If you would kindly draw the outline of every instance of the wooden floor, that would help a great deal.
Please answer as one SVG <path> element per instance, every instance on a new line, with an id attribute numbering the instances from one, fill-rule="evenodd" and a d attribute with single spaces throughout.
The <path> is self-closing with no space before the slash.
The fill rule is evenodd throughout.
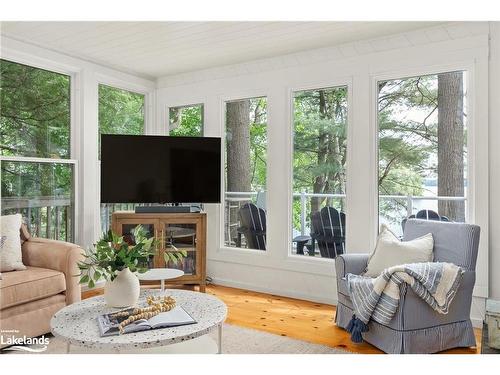
<path id="1" fill-rule="evenodd" d="M 351 342 L 349 334 L 335 325 L 333 318 L 335 311 L 335 306 L 244 290 L 214 285 L 207 286 L 207 292 L 218 297 L 225 302 L 228 307 L 228 314 L 227 323 L 268 332 L 293 338 L 359 353 L 383 353 L 368 343 L 356 344 Z M 469 354 L 480 353 L 480 347 L 475 348 L 469 348 L 448 350 L 442 353 Z M 83 293 L 81 297 L 86 298 L 102 293 L 102 289 Z M 480 345 L 481 339 L 481 330 L 475 329 L 476 340 Z"/>

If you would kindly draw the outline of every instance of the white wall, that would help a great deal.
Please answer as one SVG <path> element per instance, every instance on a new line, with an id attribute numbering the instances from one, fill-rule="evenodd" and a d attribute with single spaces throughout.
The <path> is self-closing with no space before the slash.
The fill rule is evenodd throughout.
<path id="1" fill-rule="evenodd" d="M 500 22 L 490 22 L 490 51 L 489 74 L 489 126 L 490 136 L 489 140 L 490 160 L 489 166 L 490 176 L 490 259 L 489 265 L 490 285 L 490 296 L 496 300 L 500 300 L 500 146 L 500 44 Z"/>
<path id="2" fill-rule="evenodd" d="M 317 301 L 336 303 L 334 264 L 329 260 L 293 256 L 289 254 L 291 234 L 288 208 L 291 190 L 291 90 L 342 85 L 349 85 L 349 101 L 347 183 L 347 248 L 349 252 L 367 252 L 373 248 L 377 230 L 376 137 L 376 80 L 461 69 L 468 70 L 471 84 L 470 119 L 472 124 L 469 147 L 469 158 L 475 165 L 482 166 L 488 164 L 488 23 L 455 23 L 430 29 L 334 47 L 162 78 L 158 80 L 157 100 L 158 126 L 165 133 L 168 119 L 167 107 L 203 102 L 205 106 L 205 135 L 221 137 L 224 133 L 223 104 L 224 100 L 263 95 L 268 96 L 268 252 L 259 252 L 224 248 L 222 241 L 222 206 L 208 205 L 208 273 L 218 283 Z M 482 226 L 482 235 L 476 286 L 474 312 L 479 317 L 484 309 L 484 297 L 488 297 L 488 172 L 486 168 L 470 168 L 471 184 L 470 199 L 474 207 L 469 220 Z"/>

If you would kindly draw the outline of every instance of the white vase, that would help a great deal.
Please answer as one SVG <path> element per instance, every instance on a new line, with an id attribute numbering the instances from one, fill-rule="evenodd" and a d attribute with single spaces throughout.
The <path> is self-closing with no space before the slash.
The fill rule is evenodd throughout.
<path id="1" fill-rule="evenodd" d="M 134 306 L 138 300 L 140 292 L 140 285 L 139 280 L 136 275 L 129 270 L 129 268 L 126 268 L 118 272 L 116 278 L 112 281 L 106 281 L 104 289 L 104 298 L 108 306 L 119 308 Z"/>

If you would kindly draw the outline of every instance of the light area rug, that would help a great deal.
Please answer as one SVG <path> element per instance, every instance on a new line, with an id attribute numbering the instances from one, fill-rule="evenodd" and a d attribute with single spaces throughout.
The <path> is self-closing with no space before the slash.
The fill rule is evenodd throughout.
<path id="1" fill-rule="evenodd" d="M 225 354 L 352 354 L 351 352 L 326 346 L 286 337 L 269 333 L 228 324 L 224 324 L 223 331 L 223 338 L 222 353 Z M 67 348 L 65 343 L 62 339 L 49 335 L 50 341 L 47 350 L 41 354 L 61 354 L 66 353 Z M 217 343 L 217 332 L 215 331 L 199 340 L 201 345 L 211 345 Z M 70 353 L 78 354 L 106 354 L 101 351 L 85 349 L 71 346 Z M 183 353 L 182 347 L 171 353 Z M 2 351 L 3 353 L 27 353 L 25 352 L 12 352 Z M 196 351 L 185 351 L 188 353 L 196 353 Z M 141 353 L 139 351 L 126 353 Z M 207 336 L 211 336 L 212 341 Z M 157 353 L 162 351 L 154 351 Z M 203 341 L 207 339 L 210 341 Z"/>
<path id="2" fill-rule="evenodd" d="M 245 328 L 228 324 L 224 324 L 223 349 L 223 354 L 318 354 L 352 354 L 351 352 L 322 345 L 311 343 L 304 341 L 252 329 Z"/>

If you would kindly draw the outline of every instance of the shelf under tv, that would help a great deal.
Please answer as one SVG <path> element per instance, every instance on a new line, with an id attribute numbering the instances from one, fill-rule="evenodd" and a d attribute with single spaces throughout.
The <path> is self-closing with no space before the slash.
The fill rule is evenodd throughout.
<path id="1" fill-rule="evenodd" d="M 183 213 L 200 212 L 200 208 L 198 205 L 184 206 L 179 205 L 177 206 L 167 206 L 160 205 L 156 206 L 135 206 L 135 213 Z"/>

